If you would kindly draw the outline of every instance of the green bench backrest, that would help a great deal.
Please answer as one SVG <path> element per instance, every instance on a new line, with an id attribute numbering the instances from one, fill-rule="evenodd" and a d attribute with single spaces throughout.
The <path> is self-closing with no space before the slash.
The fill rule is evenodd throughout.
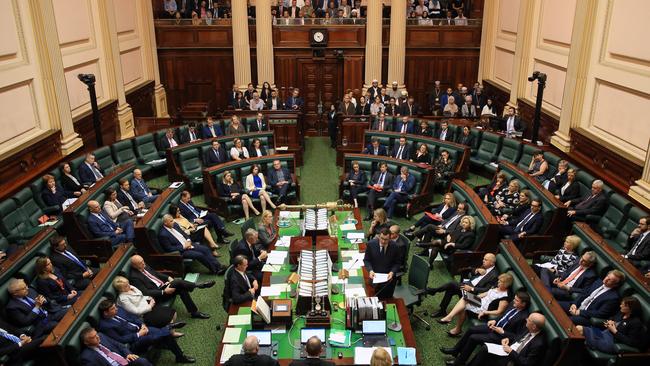
<path id="1" fill-rule="evenodd" d="M 152 132 L 145 135 L 139 136 L 134 139 L 134 148 L 135 152 L 140 159 L 144 162 L 148 162 L 159 158 L 158 150 L 154 141 Z"/>
<path id="2" fill-rule="evenodd" d="M 111 145 L 111 149 L 114 161 L 118 164 L 123 164 L 137 161 L 133 147 L 133 142 L 129 139 L 125 140 L 119 141 Z"/>

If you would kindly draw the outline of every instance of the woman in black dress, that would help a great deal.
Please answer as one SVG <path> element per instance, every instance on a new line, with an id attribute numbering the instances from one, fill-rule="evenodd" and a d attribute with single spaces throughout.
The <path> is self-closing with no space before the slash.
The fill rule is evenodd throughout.
<path id="1" fill-rule="evenodd" d="M 71 167 L 70 163 L 64 163 L 60 165 L 61 177 L 61 183 L 65 193 L 66 197 L 72 198 L 73 197 L 78 197 L 87 190 L 80 182 L 72 173 Z"/>
<path id="2" fill-rule="evenodd" d="M 368 183 L 367 176 L 365 172 L 360 170 L 359 163 L 356 161 L 352 161 L 352 170 L 348 172 L 345 181 L 349 187 L 350 196 L 353 201 L 355 209 L 358 207 L 358 194 L 367 191 L 367 187 Z"/>
<path id="3" fill-rule="evenodd" d="M 35 270 L 37 278 L 36 281 L 36 287 L 37 291 L 51 301 L 54 301 L 60 305 L 64 306 L 73 304 L 77 299 L 79 294 L 66 280 L 57 269 L 54 268 L 51 260 L 47 257 L 41 257 L 36 259 Z"/>
<path id="4" fill-rule="evenodd" d="M 248 195 L 244 193 L 241 186 L 236 182 L 235 182 L 231 171 L 227 171 L 223 173 L 222 181 L 217 181 L 217 189 L 219 196 L 241 204 L 245 215 L 245 219 L 248 220 L 250 210 L 252 210 L 256 216 L 261 213 L 255 208 L 251 199 Z"/>
<path id="5" fill-rule="evenodd" d="M 256 157 L 267 156 L 268 154 L 264 146 L 261 145 L 261 141 L 259 138 L 255 138 L 252 142 L 249 151 L 250 157 Z"/>
<path id="6" fill-rule="evenodd" d="M 42 178 L 45 184 L 41 193 L 41 197 L 44 203 L 48 206 L 56 206 L 58 209 L 57 214 L 60 214 L 62 211 L 62 207 L 63 203 L 67 200 L 64 189 L 59 186 L 56 182 L 54 176 L 47 174 Z"/>
<path id="7" fill-rule="evenodd" d="M 418 149 L 412 161 L 429 165 L 431 164 L 431 157 L 428 150 L 428 146 L 426 144 L 422 143 L 418 148 Z"/>

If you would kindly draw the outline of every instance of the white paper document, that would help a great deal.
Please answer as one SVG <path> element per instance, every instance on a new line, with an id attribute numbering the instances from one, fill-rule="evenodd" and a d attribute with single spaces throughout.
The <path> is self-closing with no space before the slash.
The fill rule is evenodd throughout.
<path id="1" fill-rule="evenodd" d="M 300 211 L 280 211 L 279 216 L 281 218 L 296 218 L 294 219 L 300 218 Z"/>
<path id="2" fill-rule="evenodd" d="M 242 315 L 230 315 L 228 318 L 228 326 L 234 326 L 247 325 L 251 324 L 251 318 L 250 314 L 244 314 Z"/>
<path id="3" fill-rule="evenodd" d="M 165 158 L 161 158 L 163 159 L 158 159 L 147 162 L 145 163 L 149 165 L 154 165 L 158 164 L 165 163 L 167 159 Z"/>
<path id="4" fill-rule="evenodd" d="M 264 265 L 262 269 L 262 272 L 273 272 L 271 273 L 278 272 L 281 268 L 281 266 L 280 265 L 276 265 L 268 264 L 268 263 Z"/>
<path id="5" fill-rule="evenodd" d="M 169 188 L 175 189 L 180 187 L 183 183 L 184 182 L 174 182 L 169 185 Z"/>
<path id="6" fill-rule="evenodd" d="M 222 341 L 222 343 L 239 343 L 241 336 L 241 334 L 242 328 L 237 328 L 229 327 L 225 329 L 224 335 Z"/>
<path id="7" fill-rule="evenodd" d="M 290 244 L 291 236 L 282 236 L 275 242 L 276 247 L 290 247 Z"/>
<path id="8" fill-rule="evenodd" d="M 348 297 L 362 297 L 366 296 L 366 294 L 365 290 L 362 285 L 347 285 L 345 291 L 345 296 Z"/>
<path id="9" fill-rule="evenodd" d="M 268 286 L 270 287 L 262 287 L 261 289 L 260 296 L 266 297 L 271 296 L 278 296 L 282 293 L 282 289 L 278 289 L 277 287 L 272 287 Z"/>
<path id="10" fill-rule="evenodd" d="M 200 212 L 200 216 L 198 217 L 202 217 L 201 218 L 207 215 L 208 213 L 208 211 L 207 210 L 203 210 Z"/>
<path id="11" fill-rule="evenodd" d="M 487 347 L 488 353 L 500 356 L 505 356 L 509 355 L 503 350 L 503 345 L 499 344 L 491 343 L 484 343 Z"/>
<path id="12" fill-rule="evenodd" d="M 366 235 L 362 232 L 350 232 L 346 234 L 347 239 L 350 240 L 363 240 L 365 236 Z"/>
<path id="13" fill-rule="evenodd" d="M 344 268 L 349 271 L 359 269 L 364 266 L 364 263 L 362 259 L 360 260 L 358 260 L 354 259 L 356 260 L 351 260 L 343 264 L 343 268 Z"/>
<path id="14" fill-rule="evenodd" d="M 550 262 L 545 262 L 547 263 L 539 263 L 535 265 L 542 268 L 544 268 L 549 269 L 557 267 Z"/>
<path id="15" fill-rule="evenodd" d="M 349 223 L 351 224 L 343 224 L 339 226 L 340 230 L 343 231 L 351 231 L 356 230 L 356 226 L 357 225 Z"/>
<path id="16" fill-rule="evenodd" d="M 372 357 L 373 352 L 380 347 L 355 347 L 354 352 L 355 350 L 354 357 L 354 365 L 370 365 L 370 361 Z M 381 347 L 389 353 L 391 360 L 392 356 L 391 347 Z"/>
<path id="17" fill-rule="evenodd" d="M 222 350 L 220 361 L 221 365 L 227 361 L 234 355 L 241 354 L 242 346 L 242 344 L 224 344 Z"/>
<path id="18" fill-rule="evenodd" d="M 63 204 L 62 205 L 62 210 L 66 210 L 68 206 L 69 206 L 77 200 L 77 198 L 70 198 L 66 200 L 65 200 Z"/>
<path id="19" fill-rule="evenodd" d="M 388 274 L 386 273 L 375 273 L 375 275 L 373 279 L 373 284 L 378 284 L 388 282 Z"/>

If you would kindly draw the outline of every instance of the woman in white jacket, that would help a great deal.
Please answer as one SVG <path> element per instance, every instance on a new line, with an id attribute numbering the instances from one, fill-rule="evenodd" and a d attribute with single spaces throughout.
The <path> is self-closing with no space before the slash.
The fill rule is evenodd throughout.
<path id="1" fill-rule="evenodd" d="M 265 179 L 264 175 L 260 171 L 260 166 L 254 163 L 251 169 L 251 173 L 246 177 L 245 182 L 245 187 L 246 191 L 250 197 L 255 198 L 259 198 L 261 203 L 262 211 L 265 211 L 267 203 L 274 209 L 276 208 L 265 189 L 266 187 Z"/>

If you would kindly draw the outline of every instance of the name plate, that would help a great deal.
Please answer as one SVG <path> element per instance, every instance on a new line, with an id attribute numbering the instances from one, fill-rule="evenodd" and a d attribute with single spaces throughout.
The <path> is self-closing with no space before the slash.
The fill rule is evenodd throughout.
<path id="1" fill-rule="evenodd" d="M 268 122 L 272 125 L 295 125 L 297 124 L 297 120 L 294 119 L 284 120 L 277 119 L 277 120 L 272 119 Z"/>

